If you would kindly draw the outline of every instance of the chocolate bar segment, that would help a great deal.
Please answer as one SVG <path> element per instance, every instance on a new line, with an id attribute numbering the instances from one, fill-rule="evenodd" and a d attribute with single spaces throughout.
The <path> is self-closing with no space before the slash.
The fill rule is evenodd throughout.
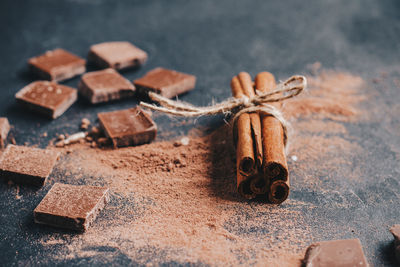
<path id="1" fill-rule="evenodd" d="M 97 216 L 109 200 L 109 188 L 81 185 L 74 185 L 55 183 L 47 194 L 34 211 L 34 220 L 36 223 L 50 225 L 56 227 L 65 228 L 80 231 L 85 231 L 93 223 Z"/>
<path id="2" fill-rule="evenodd" d="M 38 186 L 42 186 L 52 171 L 56 162 L 59 157 L 59 153 L 54 151 L 29 147 L 23 146 L 8 145 L 0 159 L 0 178 L 12 181 L 19 184 L 28 184 Z"/>
<path id="3" fill-rule="evenodd" d="M 303 261 L 304 266 L 313 267 L 320 267 L 324 266 L 337 267 L 368 266 L 368 264 L 362 249 L 362 247 L 359 239 L 349 239 L 345 240 L 341 240 L 327 241 L 320 242 L 313 244 L 307 249 L 305 257 Z"/>
<path id="4" fill-rule="evenodd" d="M 139 93 L 147 93 L 150 91 L 155 92 L 167 98 L 171 98 L 191 90 L 195 87 L 196 77 L 192 75 L 179 72 L 162 68 L 157 68 L 150 71 L 143 77 L 134 81 L 134 83 Z"/>
<path id="5" fill-rule="evenodd" d="M 83 59 L 69 52 L 62 49 L 54 49 L 56 50 L 48 51 L 42 55 L 29 59 L 28 63 L 30 67 L 32 72 L 34 73 L 42 79 L 56 81 L 62 81 L 83 73 L 86 71 L 86 66 L 85 68 L 86 61 Z"/>
<path id="6" fill-rule="evenodd" d="M 55 83 L 56 82 L 42 81 L 36 81 L 26 86 L 22 89 L 16 94 L 16 98 L 18 102 L 24 105 L 28 108 L 44 115 L 54 119 L 62 115 L 77 99 L 77 90 L 73 88 Z"/>
<path id="7" fill-rule="evenodd" d="M 104 113 L 99 113 L 98 116 L 100 123 L 107 137 L 108 137 L 112 140 L 114 147 L 120 147 L 144 144 L 144 143 L 148 143 L 155 139 L 157 131 L 157 127 L 155 123 L 148 114 L 144 112 L 140 107 Z"/>
<path id="8" fill-rule="evenodd" d="M 80 93 L 86 98 L 93 104 L 130 97 L 134 95 L 135 91 L 135 87 L 130 81 L 126 79 L 116 71 L 113 69 L 109 68 L 104 70 L 91 72 L 83 75 L 79 84 L 78 88 Z"/>
<path id="9" fill-rule="evenodd" d="M 147 53 L 129 42 L 105 42 L 90 46 L 90 51 L 88 55 L 88 61 L 102 68 L 124 69 L 132 67 L 136 67 L 142 65 L 146 62 L 147 58 Z"/>
<path id="10" fill-rule="evenodd" d="M 7 139 L 8 134 L 10 129 L 10 125 L 8 119 L 4 117 L 1 117 L 0 120 L 0 148 L 4 148 L 6 139 Z"/>

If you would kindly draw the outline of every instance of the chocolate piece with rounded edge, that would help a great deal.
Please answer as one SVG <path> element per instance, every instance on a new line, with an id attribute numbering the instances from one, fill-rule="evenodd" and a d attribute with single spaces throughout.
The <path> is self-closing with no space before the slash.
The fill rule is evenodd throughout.
<path id="1" fill-rule="evenodd" d="M 102 68 L 127 69 L 125 68 L 136 67 L 142 65 L 146 62 L 147 58 L 147 53 L 129 42 L 120 41 L 118 42 L 107 42 L 96 44 L 91 46 L 88 56 L 88 61 L 93 63 L 98 66 Z"/>
<path id="2" fill-rule="evenodd" d="M 4 117 L 1 117 L 0 120 L 0 148 L 4 148 L 6 139 L 7 139 L 8 134 L 10 129 L 10 125 L 8 119 Z"/>
<path id="3" fill-rule="evenodd" d="M 55 183 L 47 194 L 34 211 L 34 220 L 36 223 L 50 225 L 56 227 L 65 228 L 84 232 L 94 221 L 99 213 L 105 206 L 109 199 L 109 188 L 83 185 L 74 185 Z"/>
<path id="4" fill-rule="evenodd" d="M 150 142 L 155 139 L 157 132 L 157 127 L 155 123 L 148 114 L 138 107 L 134 108 L 104 113 L 99 113 L 98 116 L 100 123 L 107 137 L 108 137 L 112 140 L 114 147 L 120 147 L 138 145 Z"/>
<path id="5" fill-rule="evenodd" d="M 30 67 L 32 72 L 34 73 L 42 79 L 56 81 L 62 81 L 83 73 L 86 71 L 85 60 L 61 48 L 50 51 L 48 51 L 42 55 L 29 59 L 28 63 Z"/>
<path id="6" fill-rule="evenodd" d="M 15 95 L 18 102 L 24 105 L 30 109 L 49 117 L 54 119 L 62 115 L 77 99 L 77 90 L 73 88 L 55 83 L 56 82 L 42 81 L 36 81 L 26 86 L 22 89 Z"/>
<path id="7" fill-rule="evenodd" d="M 192 90 L 195 86 L 196 81 L 196 77 L 192 75 L 179 72 L 172 70 L 161 68 L 160 67 L 152 70 L 147 73 L 142 77 L 134 81 L 134 83 L 139 93 L 147 93 L 150 91 L 155 92 L 165 97 L 170 98 L 174 97 L 178 95 Z"/>
<path id="8" fill-rule="evenodd" d="M 306 252 L 305 257 L 303 261 L 304 266 L 313 267 L 339 267 L 368 266 L 368 264 L 362 249 L 362 247 L 359 239 L 348 239 L 344 240 L 340 240 L 326 241 L 316 243 L 309 246 Z"/>
<path id="9" fill-rule="evenodd" d="M 55 164 L 59 156 L 59 152 L 43 149 L 22 146 L 8 145 L 0 159 L 0 178 L 12 181 L 19 184 L 28 184 L 38 186 L 42 186 L 52 171 Z"/>
<path id="10" fill-rule="evenodd" d="M 130 97 L 134 95 L 135 91 L 135 87 L 130 81 L 126 79 L 116 71 L 114 69 L 108 68 L 108 69 L 97 71 L 87 73 L 83 75 L 80 82 L 78 86 L 79 92 L 85 97 L 93 104 L 105 102 Z"/>

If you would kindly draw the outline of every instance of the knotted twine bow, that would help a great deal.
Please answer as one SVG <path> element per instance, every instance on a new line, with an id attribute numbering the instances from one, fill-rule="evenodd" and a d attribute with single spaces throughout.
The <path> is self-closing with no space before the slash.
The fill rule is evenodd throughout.
<path id="1" fill-rule="evenodd" d="M 288 136 L 288 129 L 289 125 L 279 109 L 267 103 L 281 102 L 299 95 L 307 86 L 307 81 L 305 76 L 295 75 L 285 81 L 278 84 L 273 91 L 262 93 L 256 90 L 256 95 L 252 97 L 243 96 L 242 98 L 230 98 L 227 100 L 211 106 L 203 107 L 197 107 L 187 103 L 171 100 L 153 92 L 149 92 L 150 99 L 159 103 L 162 107 L 140 101 L 140 106 L 164 113 L 176 116 L 191 117 L 197 117 L 207 115 L 213 115 L 220 114 L 229 115 L 234 113 L 233 122 L 234 125 L 241 114 L 248 113 L 253 113 L 257 112 L 269 116 L 273 116 L 282 124 L 284 135 L 284 143 L 286 147 Z"/>

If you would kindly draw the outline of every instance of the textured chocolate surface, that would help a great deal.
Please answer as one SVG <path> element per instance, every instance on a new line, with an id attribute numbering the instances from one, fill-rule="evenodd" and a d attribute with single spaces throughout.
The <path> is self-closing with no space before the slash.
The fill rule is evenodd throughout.
<path id="1" fill-rule="evenodd" d="M 134 83 L 137 88 L 138 92 L 142 93 L 146 93 L 152 91 L 160 94 L 165 97 L 171 98 L 191 90 L 195 87 L 196 77 L 192 75 L 179 72 L 172 70 L 161 68 L 156 68 L 146 73 L 146 75 L 134 81 Z"/>
<path id="2" fill-rule="evenodd" d="M 43 79 L 56 81 L 60 81 L 68 79 L 85 72 L 86 68 L 85 66 L 86 62 L 85 60 L 69 52 L 62 49 L 56 49 L 51 51 L 48 51 L 42 55 L 29 59 L 28 63 L 31 68 L 32 72 L 33 72 Z"/>
<path id="3" fill-rule="evenodd" d="M 8 119 L 4 117 L 0 117 L 0 148 L 3 148 L 5 144 L 6 139 L 10 129 L 10 127 Z"/>
<path id="4" fill-rule="evenodd" d="M 81 231 L 85 231 L 96 218 L 98 214 L 109 200 L 109 188 L 91 186 L 75 185 L 56 183 L 50 190 L 34 211 L 34 219 L 36 223 L 45 224 L 57 227 L 66 228 Z"/>
<path id="5" fill-rule="evenodd" d="M 92 62 L 98 66 L 104 68 L 110 67 L 116 69 L 122 69 L 139 66 L 145 63 L 147 59 L 147 53 L 129 42 L 105 42 L 90 46 L 90 51 L 88 55 L 88 61 Z"/>
<path id="6" fill-rule="evenodd" d="M 113 100 L 130 97 L 134 95 L 135 89 L 134 85 L 130 81 L 126 79 L 116 71 L 113 69 L 109 68 L 104 70 L 87 73 L 83 75 L 78 87 L 81 94 L 89 100 L 93 104 L 97 103 L 106 102 Z"/>
<path id="7" fill-rule="evenodd" d="M 22 89 L 15 95 L 18 102 L 19 102 L 25 105 L 29 108 L 45 115 L 54 119 L 61 115 L 76 101 L 77 97 L 77 90 L 73 88 L 55 83 L 56 82 L 42 81 L 36 81 L 26 86 Z"/>
<path id="8" fill-rule="evenodd" d="M 359 239 L 347 239 L 345 240 L 340 240 L 328 241 L 320 242 L 313 244 L 307 249 L 304 261 L 304 266 L 315 267 L 341 267 L 368 266 L 365 256 L 363 252 L 361 244 Z"/>
<path id="9" fill-rule="evenodd" d="M 101 126 L 109 138 L 111 138 L 115 147 L 127 146 L 148 143 L 155 139 L 157 132 L 157 128 L 155 123 L 148 114 L 138 107 L 129 109 L 98 114 Z"/>
<path id="10" fill-rule="evenodd" d="M 59 153 L 54 151 L 29 147 L 23 146 L 8 145 L 0 159 L 0 177 L 7 180 L 22 184 L 28 184 L 40 186 L 44 184 L 47 178 L 50 174 L 59 156 Z"/>

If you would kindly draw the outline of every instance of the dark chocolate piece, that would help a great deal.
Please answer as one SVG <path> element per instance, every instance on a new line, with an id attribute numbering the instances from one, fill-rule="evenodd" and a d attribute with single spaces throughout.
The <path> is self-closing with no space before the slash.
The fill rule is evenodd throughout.
<path id="1" fill-rule="evenodd" d="M 47 194 L 34 211 L 34 220 L 36 223 L 45 224 L 57 227 L 66 228 L 74 230 L 83 231 L 87 230 L 89 226 L 93 223 L 99 213 L 104 207 L 109 200 L 109 188 L 81 185 L 74 185 L 55 183 Z"/>
<path id="2" fill-rule="evenodd" d="M 52 171 L 55 164 L 59 156 L 59 152 L 48 150 L 29 147 L 22 146 L 8 145 L 0 159 L 0 178 L 6 179 L 21 184 L 29 184 L 37 186 L 42 186 Z"/>
<path id="3" fill-rule="evenodd" d="M 85 68 L 86 61 L 83 59 L 69 52 L 62 49 L 57 49 L 50 51 L 48 51 L 42 55 L 29 59 L 28 63 L 32 71 L 41 78 L 47 80 L 58 81 L 62 81 L 83 73 L 86 71 L 86 66 Z"/>
<path id="4" fill-rule="evenodd" d="M 107 137 L 111 139 L 115 147 L 119 147 L 144 144 L 144 143 L 148 143 L 155 139 L 157 131 L 157 127 L 155 123 L 148 114 L 138 107 L 134 108 L 104 113 L 99 113 L 98 116 L 100 123 Z"/>
<path id="5" fill-rule="evenodd" d="M 400 225 L 398 224 L 394 224 L 390 229 L 390 231 L 395 239 L 394 242 L 395 256 L 398 263 L 400 263 Z"/>
<path id="6" fill-rule="evenodd" d="M 139 93 L 147 93 L 151 91 L 155 92 L 167 98 L 171 98 L 191 90 L 195 87 L 196 77 L 192 75 L 179 72 L 162 68 L 157 68 L 150 71 L 144 76 L 134 81 L 135 85 Z"/>
<path id="7" fill-rule="evenodd" d="M 9 122 L 7 118 L 3 117 L 1 117 L 0 120 L 0 148 L 4 148 L 5 144 L 5 142 L 7 138 L 10 128 Z"/>
<path id="8" fill-rule="evenodd" d="M 17 101 L 22 104 L 35 111 L 45 115 L 54 119 L 61 115 L 76 101 L 77 97 L 77 90 L 73 88 L 52 82 L 46 81 L 36 81 L 26 86 L 17 93 L 16 96 Z"/>
<path id="9" fill-rule="evenodd" d="M 346 240 L 340 240 L 326 241 L 315 243 L 308 247 L 304 260 L 303 259 L 304 266 L 315 267 L 324 266 L 335 267 L 339 267 L 368 266 L 368 264 L 362 249 L 362 247 L 359 239 L 348 239 Z"/>
<path id="10" fill-rule="evenodd" d="M 88 55 L 88 61 L 93 63 L 98 66 L 102 68 L 106 68 L 123 69 L 132 67 L 136 67 L 142 65 L 146 62 L 147 58 L 147 53 L 135 46 L 129 42 L 106 42 L 90 46 L 90 51 Z"/>
<path id="11" fill-rule="evenodd" d="M 81 94 L 89 100 L 93 104 L 130 97 L 134 95 L 135 89 L 134 85 L 130 81 L 126 79 L 116 71 L 113 69 L 109 68 L 104 70 L 87 73 L 83 75 L 80 82 L 78 87 Z"/>

